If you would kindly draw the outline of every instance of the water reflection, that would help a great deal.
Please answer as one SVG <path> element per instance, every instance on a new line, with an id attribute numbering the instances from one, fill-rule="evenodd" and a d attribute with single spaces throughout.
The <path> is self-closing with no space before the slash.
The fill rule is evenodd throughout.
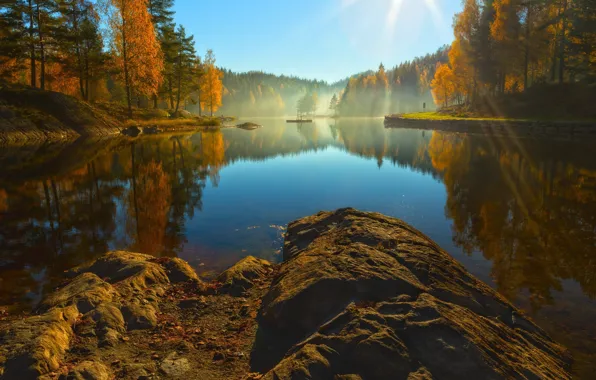
<path id="1" fill-rule="evenodd" d="M 278 261 L 284 225 L 290 220 L 316 211 L 350 205 L 403 218 L 436 240 L 476 275 L 489 282 L 511 300 L 527 310 L 552 334 L 576 350 L 582 370 L 593 370 L 596 330 L 589 321 L 596 317 L 596 307 L 592 299 L 596 294 L 596 163 L 591 156 L 592 142 L 537 141 L 408 130 L 385 130 L 381 120 L 318 120 L 315 124 L 287 125 L 281 120 L 259 120 L 265 127 L 254 132 L 234 129 L 177 136 L 162 136 L 130 142 L 116 140 L 2 149 L 0 164 L 5 169 L 0 175 L 0 306 L 25 307 L 53 288 L 62 271 L 111 249 L 125 248 L 152 254 L 184 257 L 203 274 L 219 271 L 249 253 Z"/>

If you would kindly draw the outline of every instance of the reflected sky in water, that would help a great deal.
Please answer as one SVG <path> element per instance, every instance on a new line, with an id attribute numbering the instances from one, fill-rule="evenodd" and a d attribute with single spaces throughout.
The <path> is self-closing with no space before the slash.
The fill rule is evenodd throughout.
<path id="1" fill-rule="evenodd" d="M 492 285 L 527 312 L 554 337 L 575 350 L 577 373 L 595 370 L 596 330 L 592 322 L 596 317 L 596 175 L 592 142 L 544 141 L 462 135 L 428 131 L 384 129 L 382 119 L 318 120 L 313 124 L 295 125 L 276 119 L 262 119 L 263 128 L 251 132 L 233 128 L 187 135 L 152 136 L 132 142 L 124 140 L 94 141 L 23 147 L 4 147 L 0 153 L 0 164 L 4 169 L 0 177 L 0 305 L 15 310 L 27 308 L 53 287 L 63 271 L 112 249 L 128 249 L 163 256 L 179 256 L 189 261 L 203 276 L 210 277 L 247 255 L 254 255 L 279 262 L 287 222 L 315 212 L 349 206 L 402 218 L 431 237 L 478 277 Z"/>

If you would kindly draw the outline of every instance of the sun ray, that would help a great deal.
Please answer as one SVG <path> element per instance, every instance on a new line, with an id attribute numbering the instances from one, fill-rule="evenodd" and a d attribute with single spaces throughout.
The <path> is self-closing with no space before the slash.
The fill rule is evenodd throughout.
<path id="1" fill-rule="evenodd" d="M 436 27 L 442 27 L 444 23 L 444 21 L 440 10 L 438 4 L 437 6 L 436 0 L 424 0 L 424 2 L 427 8 L 430 12 Z"/>
<path id="2" fill-rule="evenodd" d="M 403 3 L 403 0 L 392 0 L 391 5 L 387 14 L 387 17 L 386 22 L 388 30 L 391 32 L 393 31 L 395 27 L 395 23 L 398 16 Z"/>
<path id="3" fill-rule="evenodd" d="M 342 0 L 341 4 L 341 8 L 344 9 L 348 8 L 359 2 L 361 0 Z"/>

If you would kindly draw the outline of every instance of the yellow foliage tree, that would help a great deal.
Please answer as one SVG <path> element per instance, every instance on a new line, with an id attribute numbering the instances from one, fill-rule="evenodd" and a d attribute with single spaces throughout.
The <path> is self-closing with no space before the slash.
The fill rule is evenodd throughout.
<path id="1" fill-rule="evenodd" d="M 204 63 L 204 74 L 201 78 L 200 88 L 201 90 L 201 108 L 210 110 L 211 117 L 218 110 L 222 103 L 223 83 L 222 85 L 223 72 L 218 69 L 215 65 L 215 58 L 212 50 L 208 50 Z"/>
<path id="2" fill-rule="evenodd" d="M 435 76 L 431 83 L 432 94 L 436 104 L 440 106 L 441 105 L 445 107 L 448 106 L 453 96 L 455 89 L 455 78 L 452 69 L 446 64 L 439 64 L 439 65 L 436 71 Z"/>
<path id="3" fill-rule="evenodd" d="M 460 41 L 457 38 L 452 44 L 449 53 L 449 64 L 453 72 L 454 91 L 457 102 L 461 104 L 466 99 L 472 94 L 473 88 L 473 78 L 467 57 L 463 54 Z"/>
<path id="4" fill-rule="evenodd" d="M 163 55 L 148 11 L 147 0 L 107 0 L 103 7 L 104 11 L 107 16 L 111 34 L 111 40 L 116 65 L 120 70 L 126 93 L 129 117 L 133 117 L 131 105 L 133 95 L 156 95 L 162 81 L 163 63 Z"/>

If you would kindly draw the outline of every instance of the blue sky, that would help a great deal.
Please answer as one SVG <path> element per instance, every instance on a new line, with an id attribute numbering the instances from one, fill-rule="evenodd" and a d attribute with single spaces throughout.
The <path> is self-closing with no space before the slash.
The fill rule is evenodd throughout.
<path id="1" fill-rule="evenodd" d="M 356 73 L 375 68 L 382 62 L 389 68 L 403 61 L 432 52 L 453 40 L 452 25 L 453 15 L 461 10 L 461 0 L 175 0 L 176 22 L 185 26 L 188 32 L 194 34 L 198 52 L 202 55 L 209 48 L 214 50 L 218 65 L 237 71 L 260 70 L 277 74 L 295 75 L 307 78 L 335 81 Z"/>

